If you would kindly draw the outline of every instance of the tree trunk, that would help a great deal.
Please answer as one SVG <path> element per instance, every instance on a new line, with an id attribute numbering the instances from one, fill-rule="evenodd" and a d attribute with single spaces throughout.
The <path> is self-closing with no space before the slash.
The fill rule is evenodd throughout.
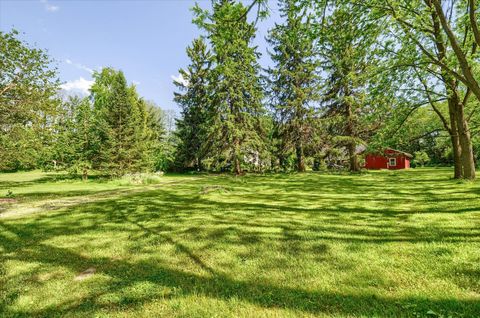
<path id="1" fill-rule="evenodd" d="M 452 145 L 454 165 L 454 178 L 459 179 L 463 178 L 463 172 L 461 158 L 461 149 L 459 139 L 459 135 L 457 127 L 456 119 L 456 115 L 454 101 L 449 97 L 448 102 L 449 109 L 450 127 L 449 131 Z"/>
<path id="2" fill-rule="evenodd" d="M 204 170 L 203 169 L 202 159 L 197 157 L 195 160 L 196 161 L 195 166 L 196 167 L 194 167 L 197 172 L 200 171 Z"/>
<path id="3" fill-rule="evenodd" d="M 296 148 L 297 164 L 297 171 L 300 172 L 304 172 L 306 171 L 304 159 L 304 153 L 302 145 L 300 141 L 298 141 L 297 144 Z"/>
<path id="4" fill-rule="evenodd" d="M 354 140 L 355 136 L 354 130 L 354 126 L 352 108 L 350 104 L 348 102 L 346 105 L 347 125 L 346 130 L 347 136 L 351 138 L 351 139 L 348 143 L 347 150 L 348 148 L 349 158 L 349 169 L 351 172 L 355 172 L 360 170 L 356 153 L 356 144 Z"/>
<path id="5" fill-rule="evenodd" d="M 472 143 L 467 121 L 465 117 L 463 104 L 458 103 L 457 113 L 457 127 L 459 134 L 459 140 L 461 148 L 461 159 L 463 171 L 463 178 L 468 179 L 475 179 L 476 176 L 474 159 Z"/>
<path id="6" fill-rule="evenodd" d="M 360 170 L 359 164 L 358 163 L 358 159 L 356 153 L 355 154 L 356 147 L 355 143 L 351 142 L 348 147 L 349 157 L 349 170 L 352 172 L 356 172 Z"/>
<path id="7" fill-rule="evenodd" d="M 82 174 L 82 179 L 83 181 L 87 181 L 88 179 L 88 169 L 85 169 L 84 167 Z"/>
<path id="8" fill-rule="evenodd" d="M 455 178 L 475 179 L 475 166 L 473 158 L 473 152 L 468 124 L 464 114 L 464 106 L 460 101 L 458 90 L 458 82 L 459 78 L 454 76 L 450 70 L 440 66 L 442 70 L 442 79 L 445 84 L 448 95 L 449 114 L 450 116 L 452 148 L 454 153 L 455 169 Z M 459 63 L 465 78 L 464 84 L 471 89 L 474 94 L 480 99 L 480 88 L 471 73 L 468 63 L 459 46 L 454 35 L 449 26 L 443 11 L 440 1 L 436 0 L 425 2 L 431 8 L 435 10 L 431 12 L 434 34 L 437 51 L 437 57 L 440 62 L 444 63 L 447 52 L 447 43 L 450 43 Z M 445 44 L 440 27 L 446 33 L 448 41 Z"/>
<path id="9" fill-rule="evenodd" d="M 242 171 L 240 161 L 240 148 L 239 141 L 240 140 L 236 139 L 234 141 L 234 164 L 235 174 L 237 175 L 241 175 L 242 173 Z"/>
<path id="10" fill-rule="evenodd" d="M 457 179 L 462 179 L 463 177 L 463 172 L 461 158 L 461 152 L 459 140 L 458 135 L 453 135 L 452 133 L 451 138 L 453 152 L 454 168 L 454 178 Z"/>
<path id="11" fill-rule="evenodd" d="M 238 157 L 239 156 L 235 156 L 234 162 L 235 166 L 235 174 L 237 175 L 241 175 L 242 173 L 241 167 L 240 165 L 240 161 Z"/>
<path id="12" fill-rule="evenodd" d="M 453 118 L 455 119 L 456 133 L 460 147 L 460 156 L 462 177 L 466 179 L 475 179 L 475 166 L 472 143 L 467 120 L 465 117 L 464 106 L 460 101 L 459 95 L 457 91 L 457 85 L 453 81 L 450 83 L 449 96 L 449 112 L 453 113 Z M 454 126 L 452 122 L 452 129 Z M 451 129 L 454 133 L 455 130 Z"/>

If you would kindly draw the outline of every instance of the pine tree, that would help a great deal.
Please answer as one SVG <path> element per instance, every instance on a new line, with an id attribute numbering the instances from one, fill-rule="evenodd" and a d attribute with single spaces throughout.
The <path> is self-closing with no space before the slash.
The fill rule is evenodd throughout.
<path id="1" fill-rule="evenodd" d="M 66 168 L 67 169 L 71 167 L 75 159 L 76 153 L 76 143 L 74 140 L 75 128 L 75 112 L 77 107 L 82 101 L 82 99 L 78 97 L 70 97 L 66 100 L 61 102 L 58 108 L 58 111 L 51 124 L 52 132 L 49 139 L 48 146 L 44 150 L 41 163 L 40 163 L 43 169 L 48 170 L 52 169 L 54 170 Z"/>
<path id="2" fill-rule="evenodd" d="M 255 24 L 247 22 L 248 10 L 242 3 L 238 3 L 231 0 L 214 1 L 212 14 L 201 10 L 198 6 L 194 9 L 197 15 L 196 23 L 207 31 L 209 40 L 212 47 L 215 65 L 213 72 L 213 102 L 214 112 L 211 129 L 216 134 L 212 136 L 216 150 L 212 151 L 220 160 L 223 154 L 226 160 L 226 165 L 233 165 L 233 169 L 236 174 L 242 174 L 242 166 L 257 159 L 264 145 L 264 133 L 261 126 L 260 117 L 264 112 L 262 103 L 263 93 L 258 72 L 260 68 L 257 61 L 259 54 L 252 44 L 256 31 Z"/>
<path id="3" fill-rule="evenodd" d="M 93 164 L 97 161 L 98 151 L 100 145 L 96 130 L 92 105 L 87 97 L 83 98 L 75 96 L 69 98 L 63 102 L 53 124 L 54 129 L 53 138 L 50 146 L 44 155 L 43 168 L 50 169 L 63 169 L 68 171 L 73 174 L 81 173 L 83 181 L 88 179 L 89 172 L 92 168 Z"/>
<path id="4" fill-rule="evenodd" d="M 319 27 L 319 39 L 324 91 L 322 105 L 326 110 L 325 114 L 329 119 L 330 129 L 337 143 L 346 149 L 349 159 L 349 169 L 354 172 L 360 169 L 357 153 L 357 146 L 365 141 L 366 137 L 371 131 L 371 127 L 366 127 L 368 115 L 374 111 L 375 103 L 371 99 L 382 95 L 369 94 L 380 84 L 375 82 L 374 73 L 375 65 L 378 61 L 374 44 L 378 42 L 379 28 L 374 21 L 370 20 L 365 11 L 347 2 L 335 1 L 325 3 L 325 7 L 321 8 L 321 12 L 326 13 L 320 18 Z"/>
<path id="5" fill-rule="evenodd" d="M 88 98 L 82 98 L 77 105 L 74 112 L 74 125 L 73 142 L 75 145 L 75 153 L 73 166 L 77 172 L 81 172 L 82 178 L 83 180 L 87 180 L 90 169 L 91 170 L 98 155 L 100 143 L 94 126 L 94 114 L 92 106 Z"/>
<path id="6" fill-rule="evenodd" d="M 145 142 L 144 135 L 146 127 L 145 122 L 146 113 L 144 104 L 140 103 L 134 87 L 128 87 L 123 72 L 114 70 L 110 68 L 105 68 L 100 72 L 94 74 L 95 82 L 91 89 L 92 93 L 91 97 L 93 101 L 97 129 L 101 140 L 101 145 L 99 151 L 99 168 L 114 176 L 120 176 L 128 172 L 140 171 L 144 169 L 143 160 L 146 160 L 143 144 Z"/>
<path id="7" fill-rule="evenodd" d="M 277 127 L 277 133 L 280 139 L 280 146 L 281 158 L 286 158 L 293 148 L 296 156 L 296 165 L 299 172 L 305 171 L 305 146 L 312 137 L 312 123 L 314 112 L 313 102 L 317 99 L 317 63 L 314 50 L 314 39 L 312 35 L 312 16 L 308 13 L 308 9 L 302 6 L 295 0 L 283 0 L 280 5 L 281 16 L 286 20 L 283 24 L 276 24 L 269 34 L 268 42 L 273 48 L 271 55 L 275 67 L 268 69 L 270 77 L 270 97 Z"/>
<path id="8" fill-rule="evenodd" d="M 181 108 L 181 117 L 176 124 L 177 127 L 176 134 L 179 140 L 179 144 L 177 150 L 176 159 L 181 168 L 193 168 L 198 171 L 203 169 L 202 161 L 207 155 L 211 145 L 211 140 L 209 137 L 209 131 L 210 117 L 212 113 L 210 91 L 211 68 L 212 58 L 204 41 L 200 38 L 194 40 L 191 46 L 187 48 L 187 54 L 191 62 L 186 70 L 181 69 L 179 71 L 183 81 L 175 81 L 174 84 L 184 93 L 175 93 L 175 100 Z"/>
<path id="9" fill-rule="evenodd" d="M 153 171 L 164 171 L 170 168 L 172 159 L 171 161 L 169 157 L 167 142 L 167 132 L 165 127 L 166 125 L 164 121 L 165 116 L 165 112 L 152 101 L 144 101 L 147 111 L 147 130 L 149 134 L 148 141 L 149 147 L 148 162 Z"/>

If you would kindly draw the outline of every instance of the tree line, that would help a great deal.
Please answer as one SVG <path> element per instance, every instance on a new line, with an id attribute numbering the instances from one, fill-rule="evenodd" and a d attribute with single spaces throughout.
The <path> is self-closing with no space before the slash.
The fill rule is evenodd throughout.
<path id="1" fill-rule="evenodd" d="M 480 120 L 478 112 L 480 98 L 479 29 L 478 6 L 475 0 L 373 0 L 368 2 L 353 0 L 279 0 L 278 5 L 281 19 L 270 29 L 266 38 L 271 65 L 263 69 L 259 62 L 260 53 L 254 43 L 258 24 L 268 16 L 270 3 L 265 0 L 253 0 L 249 3 L 231 0 L 212 0 L 211 9 L 193 8 L 193 23 L 203 32 L 186 50 L 190 63 L 180 70 L 182 81 L 176 81 L 175 101 L 182 111 L 171 134 L 165 131 L 164 112 L 139 96 L 133 85 L 128 85 L 122 71 L 107 68 L 95 73 L 90 95 L 84 98 L 58 99 L 58 76 L 46 53 L 19 41 L 16 32 L 1 33 L 0 122 L 1 131 L 0 170 L 10 170 L 43 167 L 69 169 L 86 177 L 91 169 L 117 177 L 130 172 L 163 170 L 232 171 L 239 175 L 245 171 L 314 170 L 345 165 L 351 172 L 361 170 L 362 153 L 380 151 L 389 146 L 418 154 L 418 163 L 454 164 L 454 178 L 474 179 L 480 141 L 478 135 Z"/>
<path id="2" fill-rule="evenodd" d="M 180 71 L 185 81 L 177 84 L 179 88 L 175 98 L 183 110 L 177 132 L 180 144 L 179 157 L 184 168 L 205 169 L 221 169 L 225 167 L 241 174 L 243 167 L 250 169 L 286 169 L 294 167 L 298 171 L 305 171 L 306 159 L 310 159 L 312 167 L 317 167 L 330 158 L 345 158 L 351 171 L 360 170 L 359 153 L 365 148 L 369 151 L 380 151 L 389 145 L 418 151 L 428 149 L 437 161 L 454 161 L 455 178 L 475 179 L 475 138 L 478 125 L 479 46 L 478 9 L 476 1 L 402 0 L 363 1 L 347 0 L 325 1 L 280 0 L 279 7 L 282 22 L 276 23 L 266 36 L 273 65 L 260 74 L 258 64 L 258 52 L 252 41 L 256 32 L 256 20 L 264 18 L 266 1 L 256 0 L 247 6 L 233 0 L 213 1 L 212 10 L 194 9 L 194 23 L 205 33 L 186 50 L 192 64 Z M 423 126 L 411 131 L 416 122 L 426 119 L 429 131 Z M 247 18 L 256 4 L 258 9 L 254 17 Z M 445 132 L 450 136 L 450 144 L 444 145 Z"/>
<path id="3" fill-rule="evenodd" d="M 87 179 L 91 170 L 98 171 L 106 175 L 117 177 L 131 172 L 160 170 L 165 168 L 165 130 L 161 110 L 150 102 L 146 101 L 139 96 L 134 85 L 128 85 L 124 74 L 120 71 L 110 68 L 105 68 L 93 74 L 94 81 L 89 96 L 60 98 L 56 69 L 51 66 L 51 61 L 44 51 L 29 47 L 18 39 L 18 31 L 1 34 L 1 55 L 2 65 L 0 95 L 0 125 L 1 129 L 0 170 L 9 171 L 38 168 L 67 170 L 73 173 L 82 175 L 83 179 Z"/>

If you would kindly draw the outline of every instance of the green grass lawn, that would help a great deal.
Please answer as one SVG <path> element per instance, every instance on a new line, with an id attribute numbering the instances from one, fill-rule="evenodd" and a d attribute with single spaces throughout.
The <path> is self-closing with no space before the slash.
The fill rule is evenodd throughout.
<path id="1" fill-rule="evenodd" d="M 126 185 L 113 181 L 94 180 L 84 183 L 58 174 L 22 173 L 0 175 L 0 196 L 4 197 L 9 189 L 14 199 L 0 201 L 0 317 L 264 317 L 480 317 L 480 183 L 460 182 L 449 179 L 452 173 L 449 169 L 413 169 L 408 171 L 384 171 L 353 175 L 336 175 L 319 173 L 234 176 L 166 176 L 157 185 Z"/>

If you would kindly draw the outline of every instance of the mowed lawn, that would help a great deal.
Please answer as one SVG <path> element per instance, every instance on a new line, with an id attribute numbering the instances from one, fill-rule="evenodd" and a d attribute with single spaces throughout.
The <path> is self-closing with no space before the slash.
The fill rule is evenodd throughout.
<path id="1" fill-rule="evenodd" d="M 59 175 L 36 172 L 0 175 L 0 196 L 4 198 L 8 190 L 13 191 L 13 200 L 0 200 L 0 317 L 301 317 L 480 317 L 480 183 L 451 181 L 451 169 L 414 169 L 399 172 L 382 171 L 351 175 L 319 173 L 234 176 L 223 175 L 165 176 L 159 185 L 127 185 L 114 181 L 91 180 L 85 183 Z"/>

